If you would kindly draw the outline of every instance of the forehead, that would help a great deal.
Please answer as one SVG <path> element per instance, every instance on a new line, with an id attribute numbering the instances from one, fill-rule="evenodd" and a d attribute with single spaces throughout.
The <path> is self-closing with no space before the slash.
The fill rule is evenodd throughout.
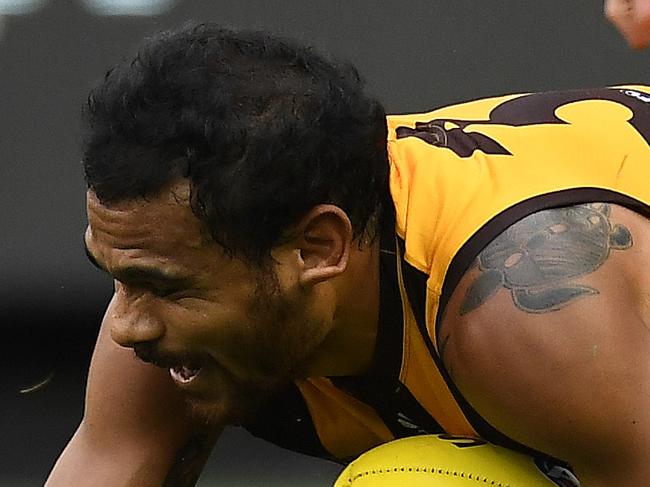
<path id="1" fill-rule="evenodd" d="M 190 250 L 197 250 L 207 247 L 216 247 L 215 243 L 210 239 L 201 221 L 192 213 L 189 202 L 189 184 L 181 180 L 165 188 L 151 198 L 141 198 L 103 205 L 92 191 L 87 192 L 87 205 L 88 227 L 86 233 L 86 242 L 91 250 L 105 251 L 109 249 L 124 250 L 146 250 L 163 254 L 175 255 Z"/>

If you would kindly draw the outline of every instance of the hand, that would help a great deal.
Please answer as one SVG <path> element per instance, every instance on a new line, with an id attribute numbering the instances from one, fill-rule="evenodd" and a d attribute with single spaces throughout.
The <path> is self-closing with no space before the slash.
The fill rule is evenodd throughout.
<path id="1" fill-rule="evenodd" d="M 608 20 L 613 23 L 626 40 L 630 46 L 635 49 L 642 49 L 650 45 L 650 0 L 605 0 L 604 5 L 604 13 Z"/>

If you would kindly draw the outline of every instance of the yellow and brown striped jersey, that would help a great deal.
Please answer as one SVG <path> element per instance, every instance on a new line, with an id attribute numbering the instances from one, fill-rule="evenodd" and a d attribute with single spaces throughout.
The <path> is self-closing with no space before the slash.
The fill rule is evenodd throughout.
<path id="1" fill-rule="evenodd" d="M 424 113 L 388 117 L 388 148 L 390 163 L 390 190 L 394 204 L 394 222 L 382 235 L 380 308 L 379 329 L 373 367 L 363 377 L 315 378 L 299 381 L 272 399 L 257 419 L 247 426 L 252 433 L 291 449 L 346 462 L 374 446 L 394 438 L 424 433 L 436 433 L 476 437 L 515 448 L 526 450 L 491 427 L 461 396 L 447 376 L 437 352 L 437 328 L 453 289 L 479 253 L 492 239 L 523 217 L 544 209 L 590 202 L 609 202 L 625 206 L 650 216 L 650 87 L 627 86 L 599 89 L 511 95 L 463 103 Z"/>

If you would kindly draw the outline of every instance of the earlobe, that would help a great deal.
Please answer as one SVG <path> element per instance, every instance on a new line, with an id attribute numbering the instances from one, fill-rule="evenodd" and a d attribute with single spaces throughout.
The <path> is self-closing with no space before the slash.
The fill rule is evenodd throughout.
<path id="1" fill-rule="evenodd" d="M 301 285 L 311 286 L 337 276 L 344 272 L 347 266 L 352 238 L 352 228 L 351 223 L 345 212 L 337 206 L 331 205 L 317 205 L 300 221 L 300 255 L 302 263 L 299 280 Z"/>

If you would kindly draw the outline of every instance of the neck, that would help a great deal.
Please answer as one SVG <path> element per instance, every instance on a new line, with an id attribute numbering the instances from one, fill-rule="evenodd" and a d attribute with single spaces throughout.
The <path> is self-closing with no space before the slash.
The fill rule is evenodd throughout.
<path id="1" fill-rule="evenodd" d="M 335 291 L 337 298 L 337 306 L 333 319 L 332 329 L 312 357 L 304 371 L 305 377 L 330 376 L 347 376 L 363 374 L 370 367 L 374 354 L 379 315 L 379 287 L 380 283 L 379 262 L 379 241 L 365 247 L 351 249 L 350 259 L 345 274 L 335 284 Z"/>

